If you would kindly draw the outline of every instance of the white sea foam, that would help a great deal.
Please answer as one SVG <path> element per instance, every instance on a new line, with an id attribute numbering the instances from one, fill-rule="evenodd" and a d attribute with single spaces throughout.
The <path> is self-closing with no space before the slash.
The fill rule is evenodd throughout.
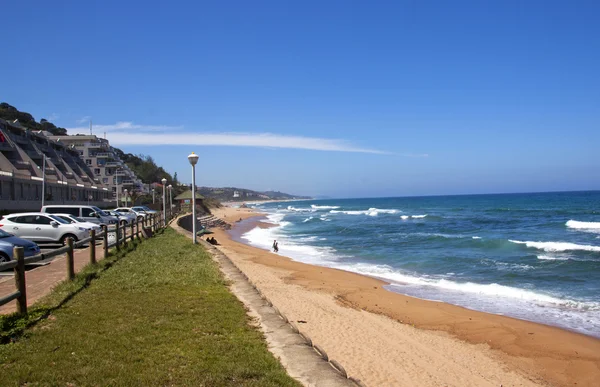
<path id="1" fill-rule="evenodd" d="M 427 214 L 423 214 L 425 215 L 403 215 L 402 214 L 401 219 L 405 220 L 410 219 L 421 219 L 427 217 Z"/>
<path id="2" fill-rule="evenodd" d="M 315 212 L 318 210 L 311 208 L 296 208 L 292 206 L 288 206 L 287 209 L 288 211 L 297 212 Z"/>
<path id="3" fill-rule="evenodd" d="M 585 245 L 581 245 L 567 242 L 545 242 L 523 241 L 509 240 L 510 242 L 518 244 L 524 244 L 528 247 L 543 250 L 549 252 L 578 251 L 583 251 L 600 252 L 600 246 Z"/>
<path id="4" fill-rule="evenodd" d="M 593 230 L 599 232 L 600 232 L 600 222 L 587 222 L 572 220 L 570 220 L 566 222 L 566 226 L 569 228 L 585 230 Z"/>
<path id="5" fill-rule="evenodd" d="M 395 209 L 386 209 L 370 208 L 367 210 L 351 210 L 345 211 L 331 210 L 330 213 L 335 214 L 358 215 L 378 216 L 380 214 L 394 214 L 402 211 L 400 211 Z"/>
<path id="6" fill-rule="evenodd" d="M 544 260 L 553 260 L 564 261 L 570 259 L 567 257 L 555 256 L 543 255 L 539 255 L 538 254 L 537 259 Z"/>
<path id="7" fill-rule="evenodd" d="M 309 217 L 304 220 L 303 219 L 303 223 L 309 222 L 310 220 L 315 219 L 311 216 Z"/>
<path id="8" fill-rule="evenodd" d="M 337 209 L 341 207 L 337 206 L 325 206 L 311 205 L 311 208 L 314 209 Z"/>
<path id="9" fill-rule="evenodd" d="M 472 239 L 483 239 L 481 237 L 477 236 L 472 236 Z"/>

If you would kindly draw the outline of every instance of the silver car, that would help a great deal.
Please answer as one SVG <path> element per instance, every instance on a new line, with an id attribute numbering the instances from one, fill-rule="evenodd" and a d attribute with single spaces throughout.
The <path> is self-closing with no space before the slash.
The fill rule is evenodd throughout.
<path id="1" fill-rule="evenodd" d="M 24 257 L 28 257 L 40 254 L 40 249 L 37 244 L 28 240 L 22 239 L 15 236 L 0 229 L 0 263 L 10 261 L 13 257 L 13 251 L 14 247 L 24 247 Z"/>
<path id="2" fill-rule="evenodd" d="M 38 243 L 59 243 L 66 244 L 66 239 L 70 237 L 76 241 L 85 238 L 89 236 L 88 229 L 65 221 L 60 218 L 48 213 L 18 213 L 4 216 L 0 221 L 0 229 L 22 238 L 34 241 Z"/>
<path id="3" fill-rule="evenodd" d="M 107 213 L 118 218 L 118 221 L 120 225 L 125 226 L 123 225 L 128 225 L 137 220 L 137 218 L 136 214 L 132 213 L 123 212 L 119 212 L 115 210 L 105 210 Z"/>

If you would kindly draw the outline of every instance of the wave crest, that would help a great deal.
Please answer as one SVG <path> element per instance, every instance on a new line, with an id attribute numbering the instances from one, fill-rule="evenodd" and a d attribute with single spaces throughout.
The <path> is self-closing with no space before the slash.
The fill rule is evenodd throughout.
<path id="1" fill-rule="evenodd" d="M 572 220 L 568 220 L 565 225 L 569 228 L 580 229 L 595 229 L 600 230 L 600 222 L 587 222 Z"/>
<path id="2" fill-rule="evenodd" d="M 583 251 L 600 252 L 600 246 L 585 245 L 581 245 L 573 243 L 565 242 L 545 242 L 523 241 L 509 240 L 509 242 L 519 244 L 523 244 L 530 248 L 534 248 L 548 252 L 578 251 Z"/>

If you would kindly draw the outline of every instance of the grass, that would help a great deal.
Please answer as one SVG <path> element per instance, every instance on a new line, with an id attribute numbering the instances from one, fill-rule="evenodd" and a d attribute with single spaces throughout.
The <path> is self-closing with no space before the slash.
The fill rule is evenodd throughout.
<path id="1" fill-rule="evenodd" d="M 299 386 L 297 382 L 289 377 L 281 365 L 267 349 L 264 339 L 259 330 L 251 325 L 243 305 L 231 294 L 216 265 L 205 250 L 169 228 L 165 233 L 139 244 L 124 257 L 114 256 L 105 263 L 87 268 L 88 274 L 78 275 L 79 284 L 65 284 L 42 302 L 41 311 L 53 310 L 49 316 L 26 330 L 20 338 L 8 344 L 0 345 L 0 385 L 103 385 L 284 386 Z M 75 295 L 65 302 L 65 295 Z"/>

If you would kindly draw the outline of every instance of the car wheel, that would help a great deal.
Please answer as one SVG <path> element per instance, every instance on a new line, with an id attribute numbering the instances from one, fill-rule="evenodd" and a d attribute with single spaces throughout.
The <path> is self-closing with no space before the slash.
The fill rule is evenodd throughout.
<path id="1" fill-rule="evenodd" d="M 0 263 L 2 263 L 9 262 L 10 260 L 9 256 L 6 254 L 2 252 L 0 252 Z"/>
<path id="2" fill-rule="evenodd" d="M 76 241 L 78 240 L 76 236 L 72 234 L 66 234 L 62 236 L 61 241 L 62 245 L 65 246 L 66 246 L 68 237 L 69 238 L 72 238 L 74 242 L 78 242 Z"/>

